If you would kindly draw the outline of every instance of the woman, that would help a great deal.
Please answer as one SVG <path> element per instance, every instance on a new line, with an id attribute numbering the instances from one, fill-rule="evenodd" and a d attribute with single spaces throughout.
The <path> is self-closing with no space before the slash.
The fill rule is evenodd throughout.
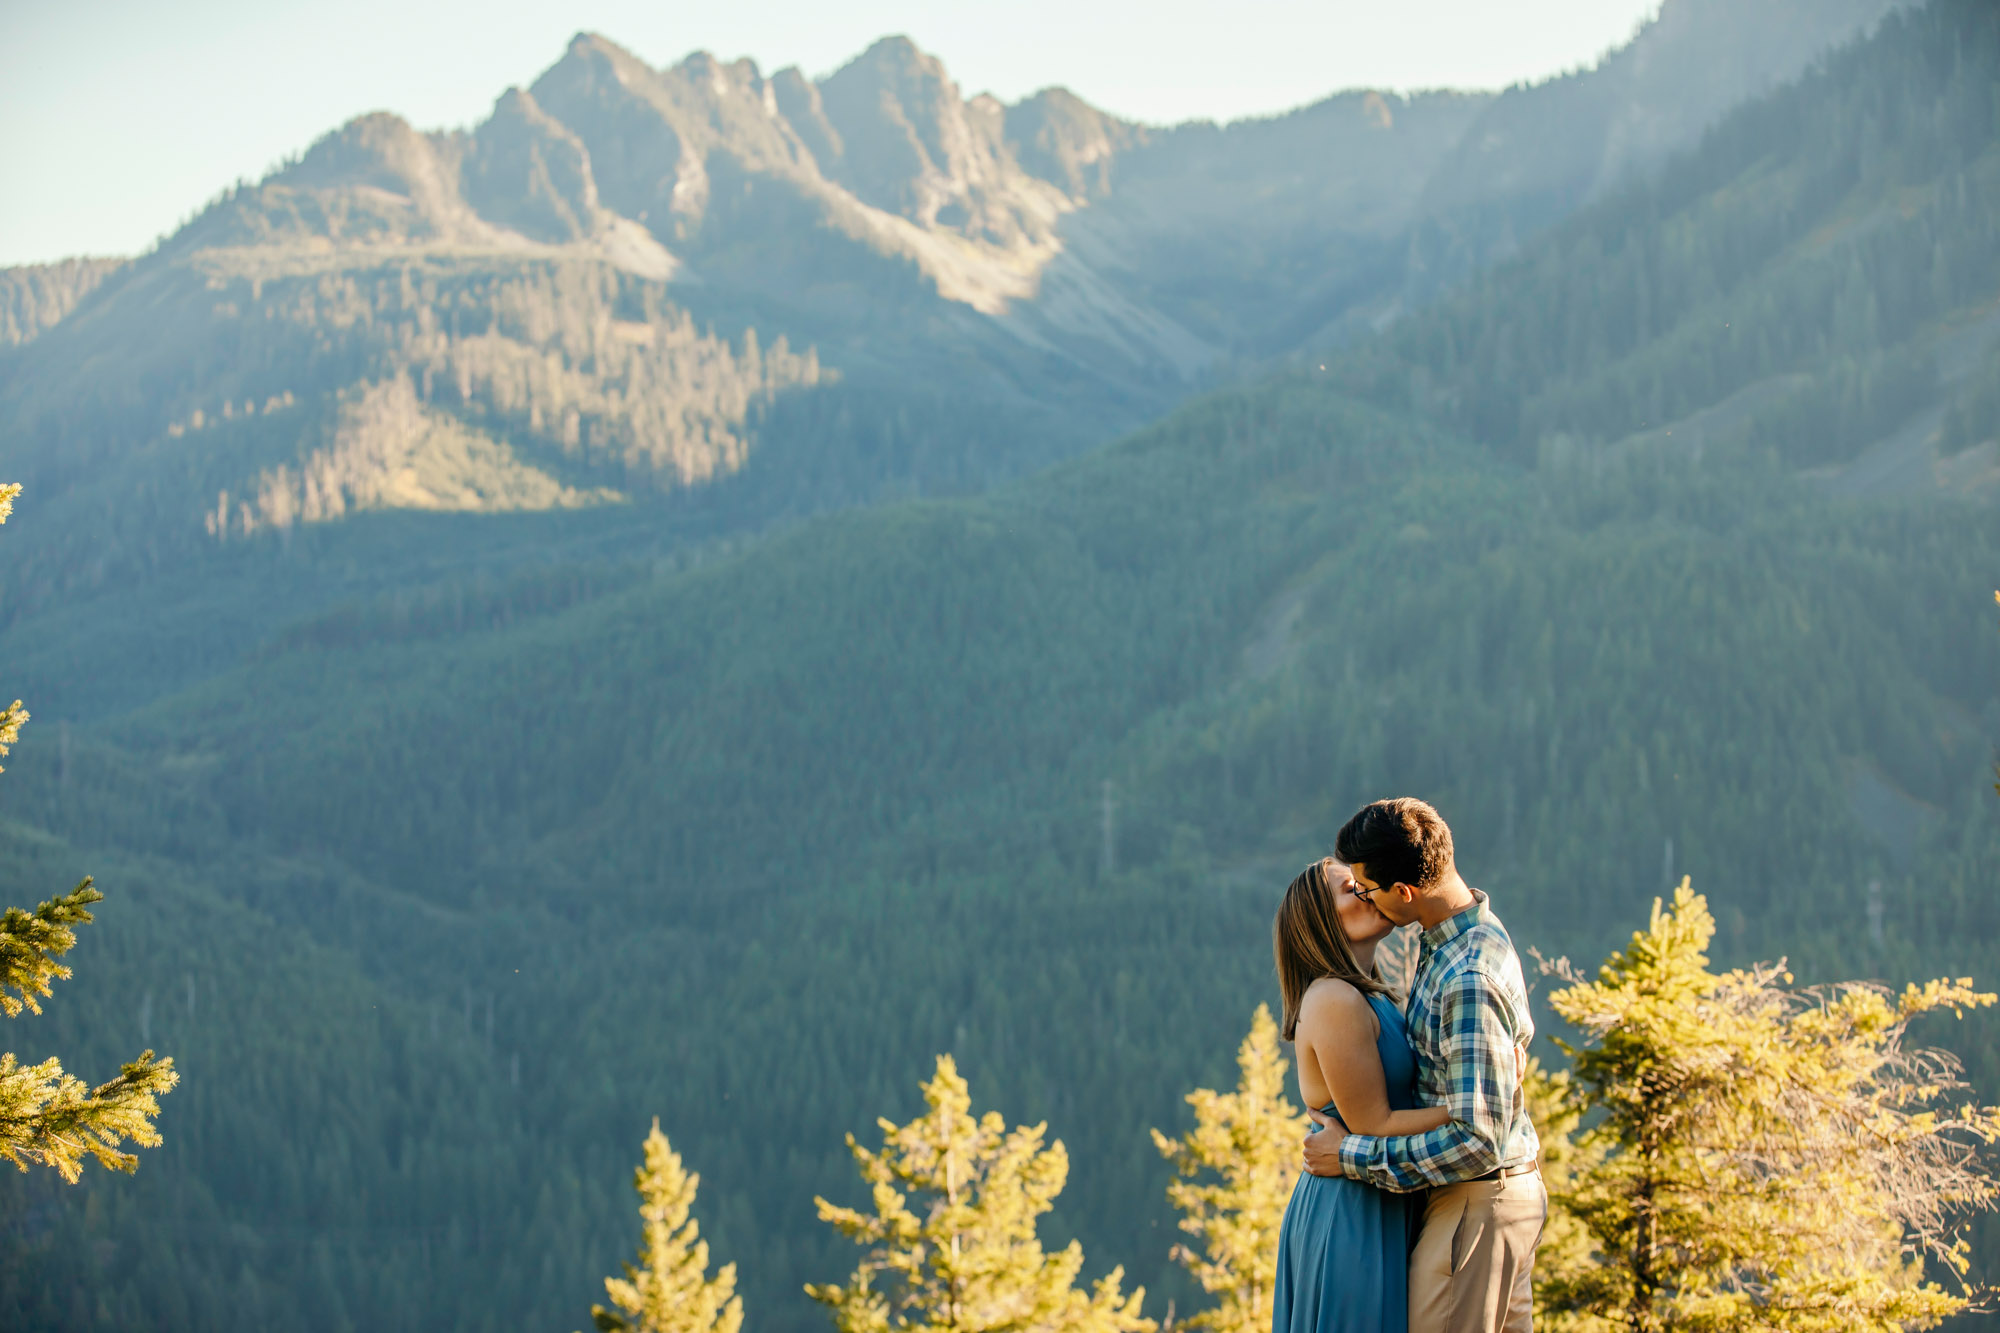
<path id="1" fill-rule="evenodd" d="M 1402 1018 L 1374 967 L 1376 947 L 1394 926 L 1360 896 L 1346 864 L 1329 857 L 1310 866 L 1289 885 L 1274 922 L 1274 951 L 1282 996 L 1284 1037 L 1295 1044 L 1300 1090 L 1305 1103 L 1337 1116 L 1351 1132 L 1378 1135 L 1416 1134 L 1438 1127 L 1448 1119 L 1445 1109 L 1415 1107 L 1415 1067 Z M 1273 1333 L 1399 1333 L 1407 1327 L 1407 1271 L 1409 1248 L 1422 1213 L 1412 1200 L 1347 1178 L 1327 1178 L 1301 1174 L 1283 1222 L 1274 1299 Z"/>

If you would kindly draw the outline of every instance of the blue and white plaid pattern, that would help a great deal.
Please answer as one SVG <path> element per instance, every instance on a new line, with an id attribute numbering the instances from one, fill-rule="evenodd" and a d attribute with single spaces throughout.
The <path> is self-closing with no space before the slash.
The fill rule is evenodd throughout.
<path id="1" fill-rule="evenodd" d="M 1521 968 L 1507 931 L 1490 909 L 1486 895 L 1475 890 L 1475 905 L 1424 932 L 1406 1019 L 1418 1071 L 1418 1099 L 1423 1106 L 1445 1105 L 1452 1119 L 1423 1135 L 1387 1137 L 1349 1134 L 1340 1146 L 1341 1170 L 1345 1175 L 1394 1192 L 1410 1192 L 1477 1178 L 1495 1170 L 1527 1164 L 1539 1157 L 1539 1139 L 1527 1112 L 1520 1076 L 1521 1056 L 1535 1034 Z"/>

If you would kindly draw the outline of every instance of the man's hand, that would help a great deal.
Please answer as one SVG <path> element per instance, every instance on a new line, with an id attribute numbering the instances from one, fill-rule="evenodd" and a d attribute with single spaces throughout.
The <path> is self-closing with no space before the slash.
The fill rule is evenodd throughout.
<path id="1" fill-rule="evenodd" d="M 1318 1132 L 1309 1132 L 1305 1137 L 1303 1147 L 1303 1167 L 1306 1172 L 1317 1176 L 1336 1177 L 1342 1175 L 1340 1160 L 1340 1147 L 1347 1133 L 1345 1126 L 1339 1119 L 1308 1108 L 1307 1114 L 1319 1128 Z"/>

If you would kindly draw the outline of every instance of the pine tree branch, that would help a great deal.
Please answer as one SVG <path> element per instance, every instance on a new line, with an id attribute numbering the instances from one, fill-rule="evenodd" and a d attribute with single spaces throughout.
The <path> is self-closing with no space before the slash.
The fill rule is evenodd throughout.
<path id="1" fill-rule="evenodd" d="M 129 1173 L 136 1169 L 137 1157 L 119 1149 L 125 1141 L 144 1147 L 156 1146 L 161 1140 L 152 1120 L 158 1113 L 157 1097 L 170 1092 L 179 1080 L 171 1059 L 157 1059 L 150 1049 L 123 1066 L 119 1075 L 93 1089 L 63 1071 L 55 1058 L 22 1067 L 12 1053 L 0 1053 L 0 1156 L 25 1172 L 32 1164 L 52 1167 L 70 1183 L 77 1181 L 85 1159 L 94 1159 L 107 1168 Z"/>
<path id="2" fill-rule="evenodd" d="M 88 905 L 101 901 L 103 896 L 88 876 L 68 894 L 43 902 L 32 912 L 10 906 L 0 918 L 0 1012 L 11 1018 L 25 1009 L 40 1014 L 38 998 L 51 994 L 50 981 L 69 979 L 70 969 L 54 961 L 76 944 L 75 927 L 93 921 Z"/>
<path id="3" fill-rule="evenodd" d="M 4 758 L 18 740 L 20 728 L 30 719 L 30 715 L 25 709 L 21 700 L 17 699 L 4 709 L 0 709 L 0 758 Z"/>

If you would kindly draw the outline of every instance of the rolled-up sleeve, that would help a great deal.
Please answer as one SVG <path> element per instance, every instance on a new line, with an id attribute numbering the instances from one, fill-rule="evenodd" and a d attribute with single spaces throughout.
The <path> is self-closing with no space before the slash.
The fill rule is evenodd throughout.
<path id="1" fill-rule="evenodd" d="M 1347 1135 L 1340 1148 L 1342 1174 L 1393 1192 L 1409 1192 L 1476 1178 L 1499 1167 L 1499 1147 L 1520 1109 L 1522 1094 L 1515 1048 L 1525 1040 L 1525 1026 L 1502 985 L 1474 967 L 1447 982 L 1437 999 L 1442 1056 L 1448 1082 L 1446 1108 L 1451 1118 L 1441 1127 L 1420 1135 L 1400 1136 Z"/>

